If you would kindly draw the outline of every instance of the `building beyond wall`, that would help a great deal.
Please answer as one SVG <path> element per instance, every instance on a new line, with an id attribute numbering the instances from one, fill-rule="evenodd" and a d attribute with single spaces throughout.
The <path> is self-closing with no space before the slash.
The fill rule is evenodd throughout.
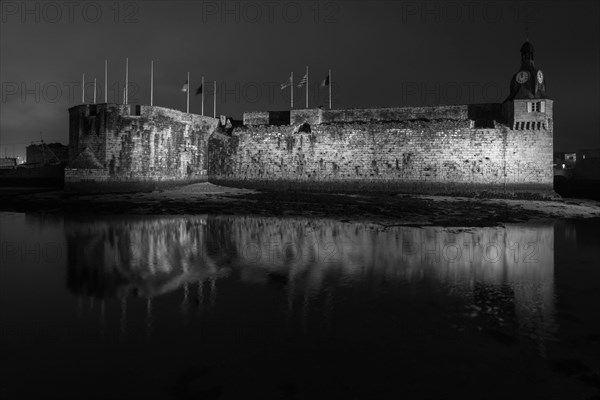
<path id="1" fill-rule="evenodd" d="M 61 164 L 65 165 L 69 160 L 69 147 L 59 143 L 49 143 L 51 144 L 42 143 L 40 144 L 32 144 L 26 147 L 26 162 L 29 164 L 38 164 L 42 165 L 51 164 Z"/>
<path id="2" fill-rule="evenodd" d="M 597 149 L 581 149 L 577 151 L 575 170 L 574 178 L 578 180 L 596 184 L 597 185 L 600 180 L 600 149 L 596 148 Z"/>

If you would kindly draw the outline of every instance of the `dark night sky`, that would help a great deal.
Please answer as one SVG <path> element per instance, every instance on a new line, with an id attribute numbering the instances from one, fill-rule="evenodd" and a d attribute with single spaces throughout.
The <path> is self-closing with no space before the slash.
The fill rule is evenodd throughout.
<path id="1" fill-rule="evenodd" d="M 120 100 L 125 72 L 125 57 L 129 57 L 131 90 L 130 103 L 149 104 L 150 59 L 155 60 L 155 105 L 185 110 L 185 94 L 180 91 L 189 70 L 194 90 L 204 74 L 207 81 L 217 80 L 221 86 L 216 113 L 241 118 L 243 111 L 289 109 L 289 91 L 282 92 L 279 87 L 293 70 L 296 82 L 303 76 L 307 64 L 310 68 L 311 107 L 327 104 L 326 91 L 318 86 L 330 67 L 333 71 L 334 107 L 343 108 L 500 102 L 508 95 L 509 80 L 520 66 L 520 47 L 529 28 L 529 37 L 536 50 L 536 66 L 545 72 L 548 95 L 555 100 L 555 151 L 600 147 L 600 5 L 597 1 L 498 2 L 334 1 L 301 1 L 275 2 L 185 1 L 83 2 L 71 11 L 62 3 L 2 1 L 1 60 L 2 101 L 0 151 L 24 156 L 24 147 L 42 135 L 47 142 L 68 142 L 68 108 L 81 103 L 81 73 L 85 73 L 87 82 L 97 78 L 99 90 L 103 87 L 104 59 L 109 59 L 109 102 Z M 200 96 L 191 96 L 191 112 L 200 113 Z M 205 113 L 212 116 L 212 91 L 206 96 Z M 304 91 L 295 97 L 297 107 L 305 107 Z M 226 7 L 231 13 L 215 15 L 213 11 Z M 87 100 L 92 101 L 92 91 L 89 85 Z"/>

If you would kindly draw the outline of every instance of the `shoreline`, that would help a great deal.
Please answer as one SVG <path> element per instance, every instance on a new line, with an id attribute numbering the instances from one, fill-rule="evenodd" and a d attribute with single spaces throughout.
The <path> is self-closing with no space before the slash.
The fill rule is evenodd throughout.
<path id="1" fill-rule="evenodd" d="M 371 222 L 385 227 L 398 226 L 443 226 L 452 227 L 483 226 L 577 218 L 600 218 L 600 201 L 584 199 L 526 200 L 395 194 L 349 194 L 266 191 L 225 187 L 207 183 L 198 183 L 167 190 L 144 193 L 81 194 L 68 193 L 61 190 L 47 190 L 35 192 L 17 189 L 0 191 L 0 212 L 26 212 L 60 214 L 87 214 L 92 213 L 104 215 L 134 214 L 139 215 L 187 215 L 199 214 L 228 215 L 251 215 L 269 217 L 301 217 L 334 219 L 346 222 Z"/>

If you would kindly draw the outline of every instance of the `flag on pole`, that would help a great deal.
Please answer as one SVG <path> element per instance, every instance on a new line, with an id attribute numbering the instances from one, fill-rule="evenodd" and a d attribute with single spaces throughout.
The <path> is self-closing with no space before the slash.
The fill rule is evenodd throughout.
<path id="1" fill-rule="evenodd" d="M 187 75 L 187 79 L 185 84 L 184 85 L 185 90 L 181 89 L 185 92 L 186 92 L 186 103 L 187 101 L 186 109 L 186 113 L 189 113 L 190 92 L 189 87 L 190 74 L 188 71 Z"/>
<path id="2" fill-rule="evenodd" d="M 213 117 L 216 118 L 216 106 L 217 102 L 216 98 L 217 90 L 217 82 L 215 79 L 214 84 L 214 92 L 213 90 L 214 103 L 213 108 L 214 106 L 214 113 Z"/>
<path id="3" fill-rule="evenodd" d="M 153 70 L 153 60 L 151 60 L 151 77 L 150 98 L 150 106 L 153 106 L 153 75 L 154 77 Z"/>
<path id="4" fill-rule="evenodd" d="M 181 90 L 183 92 L 187 92 L 188 90 L 188 82 L 187 79 L 183 86 Z"/>
<path id="5" fill-rule="evenodd" d="M 107 103 L 108 103 L 107 98 L 108 94 L 107 83 L 107 61 L 105 58 L 105 63 L 104 82 L 104 102 Z"/>
<path id="6" fill-rule="evenodd" d="M 201 79 L 201 84 L 199 88 L 196 91 L 196 95 L 201 94 L 202 94 L 201 98 L 202 102 L 201 115 L 204 116 L 204 95 L 203 88 L 205 80 L 203 75 Z"/>
<path id="7" fill-rule="evenodd" d="M 292 77 L 290 76 L 286 82 L 282 84 L 281 85 L 281 90 L 283 90 L 288 87 L 290 87 L 292 84 Z"/>
<path id="8" fill-rule="evenodd" d="M 125 95 L 124 104 L 128 104 L 128 86 L 129 82 L 128 77 L 128 58 L 126 58 L 126 68 L 125 87 Z"/>
<path id="9" fill-rule="evenodd" d="M 321 86 L 324 87 L 328 87 L 329 97 L 329 109 L 333 108 L 332 107 L 332 88 L 331 83 L 332 71 L 330 68 L 326 77 L 323 81 Z"/>
<path id="10" fill-rule="evenodd" d="M 302 88 L 308 81 L 308 73 L 306 73 L 299 83 L 298 86 L 300 88 Z"/>

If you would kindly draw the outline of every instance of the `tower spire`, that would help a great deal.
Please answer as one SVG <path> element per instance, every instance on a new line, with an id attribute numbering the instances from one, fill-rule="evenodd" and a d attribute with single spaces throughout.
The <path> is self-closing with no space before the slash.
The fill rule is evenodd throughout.
<path id="1" fill-rule="evenodd" d="M 530 69 L 534 67 L 535 51 L 534 46 L 527 40 L 521 47 L 520 51 L 521 53 L 521 68 L 526 69 Z"/>

